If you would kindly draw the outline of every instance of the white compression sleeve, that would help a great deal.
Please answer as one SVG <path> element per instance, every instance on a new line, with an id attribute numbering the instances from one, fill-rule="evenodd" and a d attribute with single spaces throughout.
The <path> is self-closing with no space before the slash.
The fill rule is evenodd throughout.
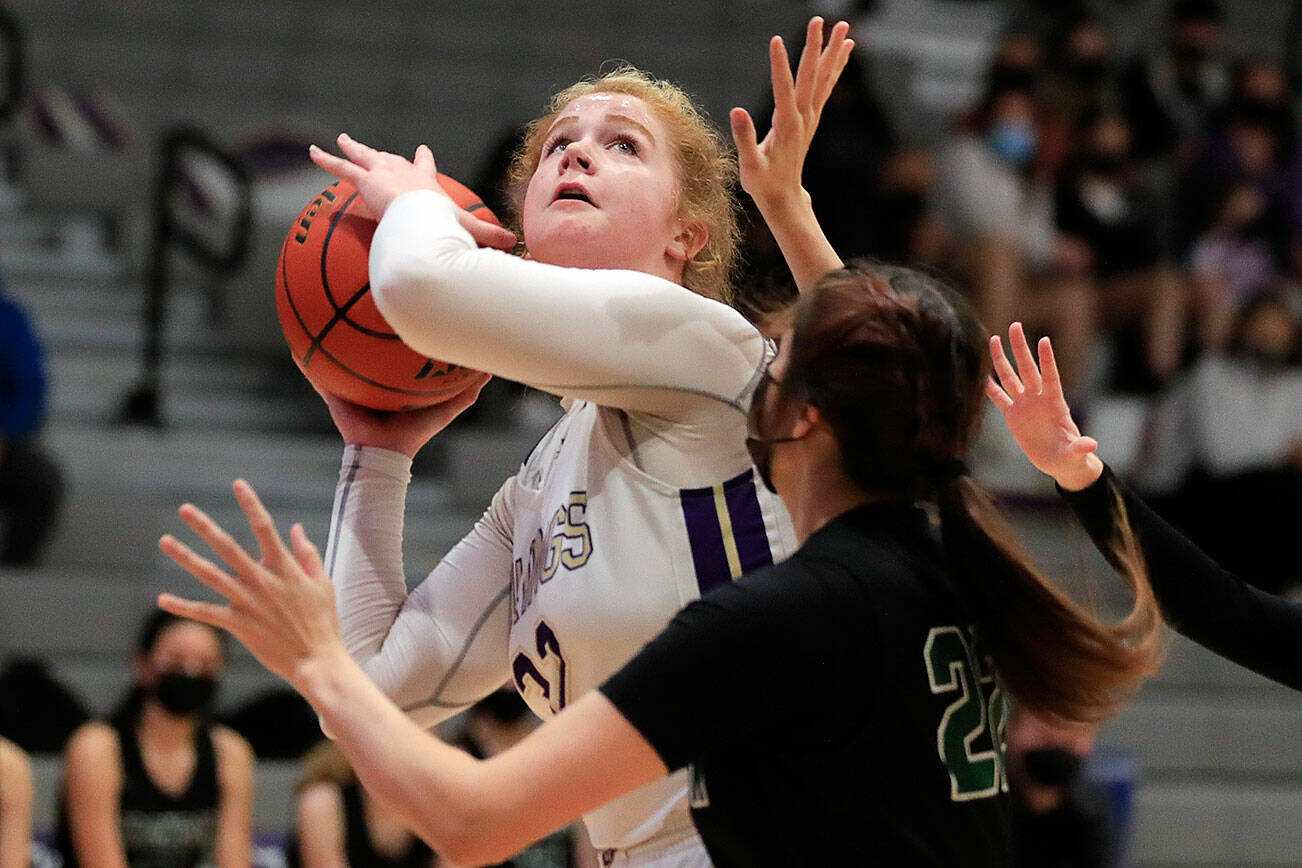
<path id="1" fill-rule="evenodd" d="M 410 477 L 410 460 L 400 454 L 376 448 L 348 446 L 344 454 L 325 563 L 334 585 L 340 626 L 348 652 L 387 695 L 423 725 L 431 725 L 455 713 L 500 686 L 508 677 L 507 657 L 510 563 L 510 482 L 499 491 L 486 513 L 411 595 L 407 594 L 402 558 L 402 532 L 406 490 Z"/>
<path id="2" fill-rule="evenodd" d="M 406 343 L 426 355 L 489 372 L 561 395 L 680 421 L 717 410 L 719 402 L 741 410 L 766 352 L 762 335 L 734 309 L 660 278 L 636 271 L 564 268 L 518 258 L 500 251 L 478 248 L 457 222 L 454 203 L 435 191 L 419 190 L 403 194 L 390 205 L 375 234 L 370 251 L 371 291 L 381 312 Z"/>

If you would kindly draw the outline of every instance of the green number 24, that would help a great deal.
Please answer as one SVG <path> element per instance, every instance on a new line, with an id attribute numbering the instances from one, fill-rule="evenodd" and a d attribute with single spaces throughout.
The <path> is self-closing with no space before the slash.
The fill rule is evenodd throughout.
<path id="1" fill-rule="evenodd" d="M 950 775 L 952 801 L 965 801 L 989 797 L 1008 790 L 1004 756 L 1006 716 L 1003 696 L 988 665 L 973 652 L 972 644 L 957 626 L 932 627 L 923 651 L 932 694 L 958 694 L 943 713 L 937 731 L 937 747 L 939 755 Z"/>

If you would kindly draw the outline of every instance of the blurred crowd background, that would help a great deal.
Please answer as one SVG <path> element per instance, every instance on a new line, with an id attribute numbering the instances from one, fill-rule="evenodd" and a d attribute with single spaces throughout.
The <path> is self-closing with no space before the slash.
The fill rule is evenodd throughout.
<path id="1" fill-rule="evenodd" d="M 825 111 L 804 172 L 816 213 L 841 256 L 907 261 L 938 272 L 971 296 L 992 332 L 1016 320 L 1053 338 L 1071 405 L 1110 463 L 1221 562 L 1274 592 L 1298 594 L 1302 480 L 1302 2 L 1288 0 L 740 0 L 733 2 L 353 2 L 294 0 L 0 0 L 0 653 L 0 734 L 35 756 L 37 862 L 54 864 L 70 743 L 90 719 L 146 713 L 120 700 L 125 685 L 152 687 L 151 646 L 133 642 L 154 592 L 183 583 L 153 549 L 180 501 L 208 497 L 219 520 L 228 479 L 249 476 L 275 511 L 324 539 L 339 448 L 323 408 L 289 361 L 273 311 L 272 271 L 286 228 L 328 179 L 306 161 L 306 144 L 330 142 L 338 131 L 401 154 L 429 142 L 442 170 L 470 184 L 498 214 L 510 214 L 503 173 L 522 126 L 556 89 L 621 59 L 682 84 L 717 121 L 734 105 L 750 107 L 762 131 L 772 108 L 764 43 L 776 32 L 797 48 L 810 13 L 851 19 L 857 48 Z M 1064 732 L 1022 719 L 1009 735 L 1030 841 L 1048 848 L 1026 864 L 1214 864 L 1295 864 L 1302 849 L 1302 708 L 1252 677 L 1177 641 L 1167 671 L 1130 712 L 1103 733 Z M 311 713 L 232 647 L 216 652 L 223 692 L 194 707 L 196 721 L 216 714 L 258 758 L 252 810 L 260 865 L 302 858 L 295 826 L 339 820 L 405 864 L 429 864 L 323 747 L 302 758 L 319 736 Z M 408 507 L 439 518 L 407 534 L 409 578 L 416 582 L 462 533 L 557 412 L 549 400 L 497 382 L 459 425 L 422 454 Z M 1055 574 L 1106 575 L 1011 445 L 988 429 L 972 460 L 977 472 L 1021 511 L 1021 530 Z M 794 291 L 771 237 L 743 194 L 746 236 L 738 306 L 760 319 Z M 501 695 L 444 733 L 491 753 L 526 731 L 521 709 Z M 516 865 L 582 864 L 588 850 L 565 835 Z"/>

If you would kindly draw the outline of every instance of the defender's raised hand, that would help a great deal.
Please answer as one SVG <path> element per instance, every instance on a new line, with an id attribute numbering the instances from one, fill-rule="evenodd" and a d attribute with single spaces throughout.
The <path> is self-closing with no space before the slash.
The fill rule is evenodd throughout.
<path id="1" fill-rule="evenodd" d="M 190 600 L 166 593 L 159 596 L 158 605 L 169 612 L 229 631 L 266 667 L 295 686 L 313 667 L 330 666 L 349 659 L 340 635 L 330 580 L 326 575 L 318 552 L 297 523 L 291 530 L 292 551 L 285 546 L 269 514 L 250 485 L 239 479 L 232 488 L 260 546 L 261 560 L 255 560 L 231 535 L 193 504 L 184 504 L 179 511 L 181 518 L 212 548 L 232 572 L 228 572 L 168 534 L 160 538 L 159 547 L 172 559 L 227 600 L 227 605 Z"/>
<path id="2" fill-rule="evenodd" d="M 774 35 L 769 45 L 771 79 L 775 104 L 771 128 L 762 142 L 758 141 L 753 119 L 744 108 L 733 108 L 730 114 L 731 129 L 738 154 L 741 185 L 762 207 L 771 201 L 802 192 L 801 177 L 804 161 L 824 107 L 853 49 L 854 41 L 847 38 L 849 23 L 837 22 L 824 46 L 823 18 L 815 17 L 809 21 L 805 43 L 794 80 L 782 38 Z"/>
<path id="3" fill-rule="evenodd" d="M 1003 415 L 1008 429 L 1023 452 L 1038 469 L 1051 476 L 1066 490 L 1080 490 L 1093 483 L 1102 474 L 1103 464 L 1094 452 L 1099 447 L 1095 439 L 1081 435 L 1066 403 L 1050 339 L 1044 336 L 1038 343 L 1039 364 L 1033 356 L 1021 324 L 1013 323 L 1009 330 L 1009 342 L 1017 363 L 1016 372 L 1006 357 L 999 335 L 992 336 L 989 343 L 992 362 L 998 381 L 991 377 L 987 383 L 987 395 Z"/>

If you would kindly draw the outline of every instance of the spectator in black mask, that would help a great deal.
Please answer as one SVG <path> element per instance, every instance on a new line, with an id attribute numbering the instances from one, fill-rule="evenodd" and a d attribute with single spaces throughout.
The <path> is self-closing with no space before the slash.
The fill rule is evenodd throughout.
<path id="1" fill-rule="evenodd" d="M 1139 59 L 1127 70 L 1122 82 L 1122 92 L 1127 115 L 1134 130 L 1136 155 L 1141 159 L 1176 157 L 1185 160 L 1194 141 L 1205 132 L 1213 113 L 1223 101 L 1229 90 L 1229 72 L 1221 53 L 1224 34 L 1222 9 L 1218 0 L 1175 0 L 1170 7 L 1167 46 L 1158 52 Z"/>
<path id="2" fill-rule="evenodd" d="M 170 868 L 206 865 L 246 868 L 251 862 L 253 751 L 235 732 L 209 722 L 209 712 L 223 664 L 223 638 L 214 628 L 156 610 L 142 628 L 133 662 L 133 688 L 107 722 L 90 722 L 78 729 L 69 740 L 57 842 L 65 868 L 86 864 L 104 864 L 106 857 L 131 868 Z"/>
<path id="3" fill-rule="evenodd" d="M 1010 717 L 1007 730 L 1010 791 L 1014 797 L 1014 864 L 1023 868 L 1100 868 L 1116 864 L 1116 836 L 1105 794 L 1082 776 L 1083 759 L 1091 752 L 1096 729 L 1079 725 L 1053 725 L 1017 707 Z"/>

